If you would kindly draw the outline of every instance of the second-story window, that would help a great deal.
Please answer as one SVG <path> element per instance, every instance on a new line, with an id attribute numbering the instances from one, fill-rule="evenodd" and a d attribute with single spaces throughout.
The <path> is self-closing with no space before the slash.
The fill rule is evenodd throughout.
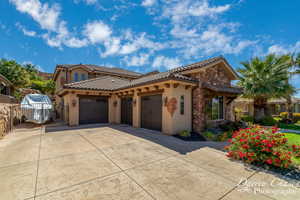
<path id="1" fill-rule="evenodd" d="M 77 72 L 75 72 L 74 75 L 74 82 L 80 81 L 79 80 L 79 76 Z"/>
<path id="2" fill-rule="evenodd" d="M 81 74 L 81 80 L 86 80 L 86 74 Z"/>

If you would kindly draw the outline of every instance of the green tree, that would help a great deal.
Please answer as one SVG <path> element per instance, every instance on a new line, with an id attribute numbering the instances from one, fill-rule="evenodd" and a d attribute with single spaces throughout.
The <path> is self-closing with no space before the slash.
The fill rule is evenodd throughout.
<path id="1" fill-rule="evenodd" d="M 273 98 L 278 98 L 283 97 L 288 94 L 293 94 L 295 90 L 288 82 L 290 65 L 291 61 L 291 57 L 288 55 L 277 56 L 273 54 L 271 54 L 262 59 L 257 57 L 247 62 L 242 62 L 243 68 L 238 70 L 241 76 L 240 80 L 238 83 L 244 90 L 243 96 L 247 98 L 252 98 L 254 101 L 254 117 L 255 121 L 259 121 L 263 118 L 269 114 L 267 107 L 267 103 L 268 99 Z"/>
<path id="2" fill-rule="evenodd" d="M 14 87 L 18 88 L 30 86 L 30 77 L 26 70 L 19 64 L 16 61 L 12 60 L 1 59 L 0 62 L 0 74 L 4 76 L 13 83 Z"/>
<path id="3" fill-rule="evenodd" d="M 292 54 L 287 55 L 290 56 L 290 62 L 289 79 L 293 78 L 294 75 L 299 75 L 300 73 L 300 53 L 296 56 Z M 292 93 L 285 95 L 286 103 L 286 108 L 287 114 L 288 112 L 287 118 L 292 121 L 293 119 L 293 106 L 292 97 L 293 93 Z"/>

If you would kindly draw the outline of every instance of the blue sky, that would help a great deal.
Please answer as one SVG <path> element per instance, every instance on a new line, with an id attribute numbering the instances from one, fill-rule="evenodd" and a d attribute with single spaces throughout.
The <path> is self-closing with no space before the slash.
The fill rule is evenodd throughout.
<path id="1" fill-rule="evenodd" d="M 225 56 L 235 69 L 240 67 L 240 62 L 255 56 L 261 56 L 272 53 L 300 52 L 300 16 L 299 11 L 300 1 L 290 0 L 265 1 L 251 0 L 139 0 L 132 1 L 122 0 L 1 0 L 0 7 L 0 58 L 14 59 L 21 63 L 29 62 L 39 66 L 43 70 L 47 72 L 53 72 L 56 64 L 72 64 L 83 63 L 103 65 L 111 67 L 115 66 L 141 72 L 148 72 L 154 70 L 163 71 L 178 66 L 193 63 L 211 57 L 221 55 Z M 293 81 L 295 87 L 300 87 L 300 79 L 296 76 Z"/>

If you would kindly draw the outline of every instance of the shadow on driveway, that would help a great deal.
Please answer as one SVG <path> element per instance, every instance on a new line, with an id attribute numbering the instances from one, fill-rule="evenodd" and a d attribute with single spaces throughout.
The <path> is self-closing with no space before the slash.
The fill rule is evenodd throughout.
<path id="1" fill-rule="evenodd" d="M 88 129 L 92 129 L 104 127 L 108 127 L 115 130 L 123 132 L 124 134 L 128 134 L 134 136 L 147 140 L 160 145 L 177 152 L 181 154 L 185 154 L 199 149 L 205 147 L 209 147 L 220 151 L 224 151 L 224 147 L 229 143 L 225 142 L 221 142 L 201 141 L 184 141 L 175 137 L 166 135 L 158 131 L 151 130 L 140 128 L 135 128 L 128 125 L 99 124 L 79 125 L 81 126 L 72 127 L 65 125 L 60 124 L 54 125 L 56 124 L 46 125 L 45 133 L 50 133 L 59 131 L 81 130 Z"/>

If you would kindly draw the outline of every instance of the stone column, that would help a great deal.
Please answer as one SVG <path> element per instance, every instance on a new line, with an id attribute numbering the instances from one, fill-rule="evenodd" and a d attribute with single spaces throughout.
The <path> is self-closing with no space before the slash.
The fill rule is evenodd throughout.
<path id="1" fill-rule="evenodd" d="M 193 131 L 200 133 L 205 127 L 205 89 L 201 88 L 197 88 L 195 89 L 194 90 L 192 94 L 193 96 Z"/>

